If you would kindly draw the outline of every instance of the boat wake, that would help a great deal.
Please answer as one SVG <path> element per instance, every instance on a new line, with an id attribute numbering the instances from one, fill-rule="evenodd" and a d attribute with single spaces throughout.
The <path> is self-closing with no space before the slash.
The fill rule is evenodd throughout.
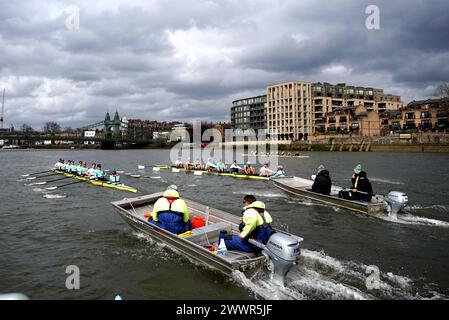
<path id="1" fill-rule="evenodd" d="M 396 219 L 393 218 L 387 215 L 375 215 L 379 218 L 386 221 L 396 223 L 412 225 L 431 226 L 445 227 L 449 227 L 449 222 L 440 220 L 416 216 L 409 214 L 399 214 Z"/>
<path id="2" fill-rule="evenodd" d="M 343 262 L 326 255 L 325 253 L 303 249 L 301 262 L 288 273 L 285 287 L 280 287 L 270 282 L 268 271 L 262 270 L 251 278 L 247 278 L 242 272 L 233 272 L 233 280 L 247 288 L 258 298 L 273 300 L 320 299 L 348 300 L 401 299 L 446 299 L 446 296 L 433 290 L 424 289 L 418 290 L 411 279 L 388 272 L 383 272 L 376 267 L 352 262 Z M 375 283 L 370 280 L 374 270 L 379 270 L 378 276 Z"/>
<path id="3" fill-rule="evenodd" d="M 432 205 L 428 206 L 412 205 L 413 206 L 408 206 L 404 209 L 408 211 L 414 211 L 429 210 L 434 210 L 445 213 L 449 213 L 449 205 Z"/>
<path id="4" fill-rule="evenodd" d="M 293 204 L 298 204 L 306 206 L 315 207 L 322 207 L 329 208 L 336 212 L 340 212 L 344 210 L 343 209 L 333 206 L 323 203 L 315 202 L 311 200 L 294 198 L 286 202 Z"/>
<path id="5" fill-rule="evenodd" d="M 370 177 L 369 180 L 374 182 L 385 183 L 383 184 L 400 185 L 404 185 L 404 183 L 402 182 L 394 181 L 386 179 L 373 177 Z"/>

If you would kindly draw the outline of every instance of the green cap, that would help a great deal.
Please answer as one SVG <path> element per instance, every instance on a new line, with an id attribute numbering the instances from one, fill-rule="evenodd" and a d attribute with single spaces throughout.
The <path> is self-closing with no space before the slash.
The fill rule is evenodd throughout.
<path id="1" fill-rule="evenodd" d="M 173 190 L 177 191 L 178 189 L 176 185 L 173 184 L 169 186 L 168 185 L 167 190 Z"/>
<path id="2" fill-rule="evenodd" d="M 318 172 L 319 172 L 325 169 L 324 165 L 320 164 L 318 168 Z"/>
<path id="3" fill-rule="evenodd" d="M 358 164 L 354 169 L 354 173 L 358 174 L 362 171 L 362 167 L 361 164 Z"/>

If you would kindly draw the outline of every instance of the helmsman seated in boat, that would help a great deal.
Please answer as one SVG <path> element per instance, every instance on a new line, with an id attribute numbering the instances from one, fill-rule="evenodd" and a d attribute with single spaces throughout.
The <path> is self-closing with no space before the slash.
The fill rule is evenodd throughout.
<path id="1" fill-rule="evenodd" d="M 175 234 L 180 234 L 185 232 L 191 230 L 191 224 L 189 220 L 189 213 L 188 208 L 184 200 L 180 199 L 179 194 L 175 186 L 171 186 L 163 193 L 163 197 L 159 198 L 154 205 L 149 222 L 157 226 Z"/>
<path id="2" fill-rule="evenodd" d="M 256 201 L 244 207 L 242 222 L 239 227 L 241 232 L 240 235 L 228 235 L 225 239 L 225 243 L 227 250 L 236 250 L 246 252 L 250 252 L 259 253 L 261 250 L 249 242 L 248 239 L 253 239 L 264 244 L 267 244 L 269 238 L 273 232 L 271 227 L 272 219 L 270 214 L 265 209 L 265 204 L 260 201 Z"/>
<path id="3" fill-rule="evenodd" d="M 330 195 L 331 191 L 332 183 L 329 171 L 325 169 L 323 165 L 318 166 L 318 171 L 314 178 L 314 182 L 312 186 L 312 192 L 313 192 L 326 195 Z"/>
<path id="4" fill-rule="evenodd" d="M 340 191 L 339 197 L 350 200 L 370 202 L 373 196 L 373 189 L 365 171 L 362 171 L 362 167 L 359 163 L 354 169 L 354 173 L 351 179 L 352 186 L 350 191 Z"/>

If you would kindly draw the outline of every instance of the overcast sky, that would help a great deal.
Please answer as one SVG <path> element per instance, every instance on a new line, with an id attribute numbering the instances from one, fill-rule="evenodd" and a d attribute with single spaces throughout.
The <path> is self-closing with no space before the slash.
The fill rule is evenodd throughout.
<path id="1" fill-rule="evenodd" d="M 163 120 L 189 120 L 196 119 L 229 121 L 232 100 L 265 93 L 266 85 L 289 81 L 321 81 L 384 88 L 386 92 L 401 95 L 404 102 L 431 97 L 437 84 L 449 79 L 449 0 L 362 1 L 270 0 L 234 0 L 212 1 L 201 0 L 89 1 L 0 1 L 0 89 L 6 88 L 5 124 L 20 127 L 24 122 L 40 130 L 44 121 L 55 120 L 63 126 L 77 127 L 102 120 L 107 110 L 131 118 Z M 380 9 L 380 30 L 367 30 L 365 7 L 375 3 Z M 67 29 L 67 18 L 75 12 L 72 4 L 80 9 L 79 29 L 72 18 Z"/>

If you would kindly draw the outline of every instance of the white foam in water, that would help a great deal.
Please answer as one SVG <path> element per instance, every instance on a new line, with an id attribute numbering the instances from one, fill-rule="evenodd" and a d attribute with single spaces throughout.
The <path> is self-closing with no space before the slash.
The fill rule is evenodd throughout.
<path id="1" fill-rule="evenodd" d="M 426 210 L 430 209 L 439 211 L 444 212 L 449 212 L 449 205 L 436 205 L 424 206 L 416 205 L 406 206 L 406 210 L 416 211 L 421 210 Z"/>
<path id="2" fill-rule="evenodd" d="M 248 190 L 244 191 L 236 191 L 231 193 L 236 194 L 240 194 L 244 195 L 251 194 L 257 197 L 266 198 L 288 198 L 288 196 L 284 194 L 280 193 L 274 193 L 259 191 L 255 191 Z"/>
<path id="3" fill-rule="evenodd" d="M 428 226 L 449 227 L 449 222 L 440 220 L 433 219 L 406 214 L 399 214 L 396 219 L 391 217 L 387 215 L 376 215 L 376 217 L 386 221 L 395 223 L 404 224 L 415 225 Z"/>
<path id="4" fill-rule="evenodd" d="M 155 176 L 157 177 L 149 177 L 152 179 L 161 179 L 161 177 L 159 176 Z"/>
<path id="5" fill-rule="evenodd" d="M 369 177 L 370 182 L 371 181 L 383 183 L 387 184 L 398 185 L 404 185 L 404 183 L 403 182 L 393 181 L 386 179 L 381 178 Z"/>
<path id="6" fill-rule="evenodd" d="M 60 199 L 65 198 L 68 196 L 64 194 L 46 194 L 42 197 L 49 199 Z"/>

